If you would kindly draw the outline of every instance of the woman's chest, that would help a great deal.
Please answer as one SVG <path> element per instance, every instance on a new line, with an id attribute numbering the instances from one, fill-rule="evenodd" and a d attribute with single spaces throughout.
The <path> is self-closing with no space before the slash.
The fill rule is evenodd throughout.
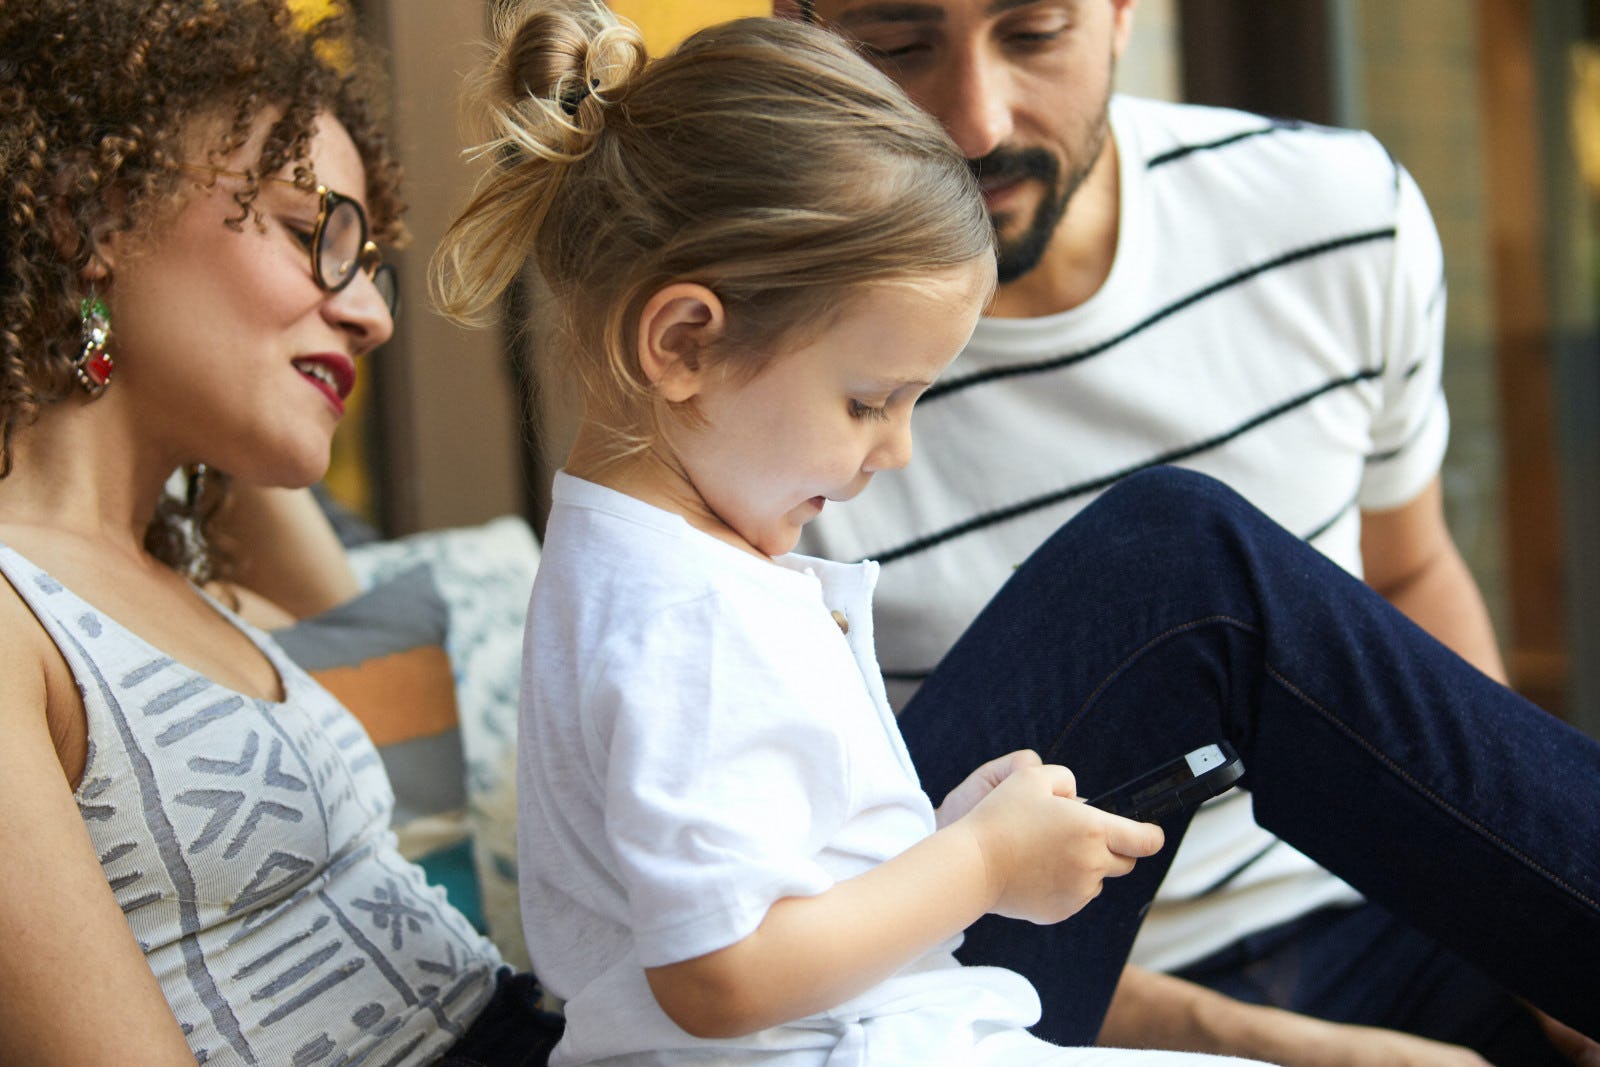
<path id="1" fill-rule="evenodd" d="M 88 762 L 77 794 L 80 810 L 125 913 L 157 903 L 188 913 L 191 921 L 203 925 L 273 903 L 300 889 L 385 825 L 393 800 L 376 752 L 359 724 L 331 699 L 273 705 L 230 691 L 160 655 L 92 675 L 85 696 L 89 734 Z M 298 680 L 289 686 L 291 697 L 303 693 Z M 306 681 L 304 693 L 315 696 L 315 687 Z"/>

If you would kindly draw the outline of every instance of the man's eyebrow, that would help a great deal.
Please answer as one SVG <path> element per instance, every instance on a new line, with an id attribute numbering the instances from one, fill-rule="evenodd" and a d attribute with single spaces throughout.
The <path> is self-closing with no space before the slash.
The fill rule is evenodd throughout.
<path id="1" fill-rule="evenodd" d="M 936 4 L 931 4 L 891 0 L 887 2 L 868 3 L 841 13 L 834 21 L 840 27 L 846 29 L 860 25 L 889 22 L 944 22 L 945 10 Z"/>
<path id="2" fill-rule="evenodd" d="M 884 2 L 863 4 L 842 13 L 833 21 L 840 27 L 846 29 L 864 24 L 900 22 L 943 23 L 947 13 L 942 5 L 916 2 L 912 0 L 884 0 Z M 992 0 L 984 13 L 991 17 L 1039 2 L 1039 0 Z"/>
<path id="3" fill-rule="evenodd" d="M 992 17 L 1017 8 L 1029 6 L 1039 2 L 1039 0 L 992 0 L 987 9 L 986 14 Z"/>

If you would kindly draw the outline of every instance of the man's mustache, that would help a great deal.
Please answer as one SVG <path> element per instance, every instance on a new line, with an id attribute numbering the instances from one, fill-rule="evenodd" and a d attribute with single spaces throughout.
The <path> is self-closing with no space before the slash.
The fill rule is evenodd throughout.
<path id="1" fill-rule="evenodd" d="M 1030 178 L 1035 178 L 1054 184 L 1059 172 L 1055 158 L 1041 148 L 1015 149 L 1000 148 L 978 159 L 968 159 L 967 164 L 974 177 L 980 181 L 1007 182 Z"/>

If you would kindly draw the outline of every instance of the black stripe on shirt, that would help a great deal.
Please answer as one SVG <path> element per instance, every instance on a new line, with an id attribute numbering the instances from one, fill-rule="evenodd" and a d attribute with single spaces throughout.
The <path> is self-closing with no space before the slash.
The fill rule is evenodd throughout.
<path id="1" fill-rule="evenodd" d="M 1357 507 L 1356 499 L 1351 499 L 1336 511 L 1332 516 L 1303 536 L 1302 539 L 1309 544 L 1313 543 L 1341 520 L 1344 516 Z"/>
<path id="2" fill-rule="evenodd" d="M 1447 293 L 1448 285 L 1447 276 L 1441 271 L 1434 290 L 1430 296 L 1425 308 L 1425 315 L 1431 317 L 1439 311 Z"/>
<path id="3" fill-rule="evenodd" d="M 1420 437 L 1432 423 L 1432 418 L 1424 418 L 1422 422 L 1412 429 L 1404 441 L 1395 448 L 1370 454 L 1365 457 L 1364 463 L 1368 465 L 1385 462 L 1393 459 L 1409 449 Z M 1442 394 L 1443 390 L 1442 384 L 1437 391 Z"/>
<path id="4" fill-rule="evenodd" d="M 989 369 L 961 377 L 940 380 L 925 392 L 919 402 L 924 406 L 940 398 L 979 384 L 1060 369 L 1102 354 L 1176 313 L 1228 289 L 1275 269 L 1373 241 L 1393 240 L 1396 234 L 1394 226 L 1347 235 L 1291 251 L 1216 281 L 1159 309 L 1119 334 L 1082 350 L 1044 359 Z"/>
<path id="5" fill-rule="evenodd" d="M 1213 895 L 1222 890 L 1284 843 L 1280 840 L 1275 839 L 1209 885 L 1196 892 L 1183 896 L 1182 900 L 1194 900 Z"/>
<path id="6" fill-rule="evenodd" d="M 1442 273 L 1437 284 L 1424 309 L 1424 318 L 1430 321 L 1439 314 L 1447 293 L 1447 281 Z M 1425 354 L 1406 369 L 1403 375 L 1403 380 L 1409 381 L 1427 364 L 1427 355 Z"/>
<path id="7" fill-rule="evenodd" d="M 1287 130 L 1296 130 L 1304 128 L 1304 123 L 1292 120 L 1272 120 L 1265 126 L 1236 133 L 1213 141 L 1181 146 L 1156 155 L 1146 162 L 1146 169 L 1151 170 L 1198 152 L 1210 151 L 1230 146 L 1239 142 L 1261 136 L 1273 134 Z"/>
<path id="8" fill-rule="evenodd" d="M 1151 467 L 1175 463 L 1216 448 L 1258 427 L 1330 393 L 1380 376 L 1383 368 L 1375 368 L 1330 381 L 1266 409 L 1234 427 L 1193 444 L 1170 450 L 1123 469 L 984 513 L 892 548 L 866 556 L 884 565 L 921 552 L 977 531 L 1068 500 L 1102 490 L 1122 478 Z"/>

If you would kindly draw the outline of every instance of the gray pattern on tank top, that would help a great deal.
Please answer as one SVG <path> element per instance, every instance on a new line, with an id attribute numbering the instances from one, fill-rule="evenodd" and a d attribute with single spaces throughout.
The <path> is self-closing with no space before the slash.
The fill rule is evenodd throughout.
<path id="1" fill-rule="evenodd" d="M 196 673 L 95 612 L 54 579 L 33 567 L 34 596 L 17 586 L 68 658 L 89 708 L 93 694 L 121 750 L 113 756 L 98 742 L 91 714 L 90 745 L 76 799 L 113 891 L 134 929 L 166 927 L 174 911 L 183 978 L 195 998 L 173 1008 L 200 1064 L 221 1055 L 250 1065 L 264 1062 L 256 1043 L 280 1031 L 293 1048 L 289 1061 L 302 1067 L 403 1062 L 435 1033 L 420 1032 L 414 1012 L 425 1011 L 440 1034 L 459 1037 L 492 987 L 492 957 L 459 915 L 418 894 L 420 875 L 387 847 L 377 848 L 392 800 L 377 752 L 356 720 L 269 643 L 235 621 L 278 671 L 286 697 L 283 705 L 238 694 Z M 124 663 L 107 678 L 101 656 Z M 147 955 L 173 946 L 140 940 Z M 0 545 L 0 568 L 7 555 L 33 566 Z M 207 1048 L 200 1034 L 213 1034 L 220 1043 Z M 118 760 L 126 760 L 129 776 L 117 773 Z M 125 832 L 147 841 L 112 839 Z M 103 638 L 119 642 L 96 653 Z M 408 1026 L 411 1037 L 389 1041 Z"/>
<path id="2" fill-rule="evenodd" d="M 76 636 L 67 634 L 102 696 L 122 740 L 144 804 L 144 822 L 153 837 L 168 876 L 179 893 L 177 900 L 183 933 L 192 933 L 200 929 L 199 916 L 194 902 L 196 890 L 174 830 L 161 804 L 153 771 L 145 754 L 138 746 L 114 689 Z M 186 938 L 182 941 L 186 975 L 206 1006 L 217 1029 L 249 1064 L 257 1062 L 228 1003 L 220 994 L 195 941 Z M 128 885 L 145 877 L 144 871 L 136 871 Z M 101 629 L 96 625 L 91 636 L 98 637 Z"/>

